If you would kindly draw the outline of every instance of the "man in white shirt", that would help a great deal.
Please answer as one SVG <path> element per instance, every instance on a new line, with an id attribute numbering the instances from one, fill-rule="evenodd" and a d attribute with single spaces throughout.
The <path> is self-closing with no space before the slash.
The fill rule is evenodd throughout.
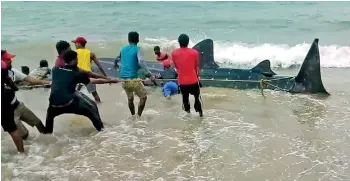
<path id="1" fill-rule="evenodd" d="M 29 125 L 33 127 L 35 126 L 38 130 L 40 133 L 44 133 L 45 129 L 44 125 L 43 124 L 39 118 L 28 108 L 22 103 L 24 102 L 20 102 L 18 106 L 15 109 L 15 121 L 18 128 L 23 139 L 27 138 L 29 133 L 28 131 L 21 121 L 25 122 Z M 29 76 L 24 74 L 18 70 L 12 67 L 12 60 L 16 55 L 11 54 L 9 53 L 5 50 L 1 50 L 1 61 L 3 61 L 7 64 L 9 77 L 11 77 L 14 82 L 17 81 L 24 81 L 29 83 L 33 85 L 42 84 L 46 85 L 44 84 L 50 85 L 50 81 L 37 79 L 37 78 Z"/>

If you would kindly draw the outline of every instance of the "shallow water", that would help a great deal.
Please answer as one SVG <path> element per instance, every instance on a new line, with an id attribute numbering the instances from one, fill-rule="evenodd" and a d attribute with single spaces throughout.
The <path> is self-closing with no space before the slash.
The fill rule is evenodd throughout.
<path id="1" fill-rule="evenodd" d="M 54 180 L 90 181 L 103 180 L 306 180 L 350 180 L 350 122 L 350 101 L 349 80 L 343 81 L 343 75 L 349 75 L 349 70 L 325 69 L 323 73 L 325 84 L 331 94 L 329 98 L 307 95 L 292 95 L 288 93 L 265 90 L 266 99 L 262 97 L 259 90 L 242 91 L 229 89 L 207 88 L 202 89 L 202 96 L 206 115 L 202 120 L 195 112 L 188 115 L 181 110 L 181 97 L 176 95 L 172 100 L 165 100 L 157 89 L 149 88 L 149 97 L 143 117 L 139 120 L 128 117 L 129 116 L 124 93 L 119 85 L 97 86 L 103 102 L 99 107 L 103 120 L 107 126 L 105 131 L 97 133 L 87 119 L 78 116 L 66 115 L 56 118 L 54 135 L 41 135 L 34 129 L 30 130 L 30 139 L 25 143 L 26 155 L 16 155 L 14 146 L 8 134 L 2 131 L 2 179 L 19 181 Z M 44 118 L 48 100 L 37 98 L 49 96 L 47 90 L 21 92 L 19 96 L 35 113 Z"/>
<path id="2" fill-rule="evenodd" d="M 106 125 L 106 130 L 100 133 L 96 132 L 89 120 L 81 116 L 67 115 L 56 118 L 53 135 L 40 135 L 37 130 L 30 128 L 30 137 L 25 143 L 26 155 L 17 155 L 15 147 L 7 133 L 1 131 L 1 179 L 15 181 L 54 181 L 167 180 L 257 180 L 274 181 L 350 180 L 350 105 L 350 69 L 340 67 L 350 67 L 350 49 L 348 41 L 349 33 L 349 11 L 345 11 L 350 4 L 346 2 L 205 2 L 54 2 L 1 2 L 2 23 L 1 47 L 17 55 L 13 63 L 15 68 L 25 64 L 32 69 L 38 66 L 38 60 L 47 59 L 51 68 L 57 55 L 54 45 L 59 40 L 71 40 L 78 36 L 84 36 L 88 41 L 87 46 L 99 57 L 116 57 L 121 46 L 125 45 L 128 31 L 135 30 L 140 33 L 140 44 L 148 61 L 154 59 L 153 46 L 159 45 L 164 50 L 169 52 L 178 46 L 177 37 L 182 33 L 187 33 L 191 39 L 191 46 L 207 37 L 214 40 L 215 61 L 225 66 L 252 67 L 265 59 L 270 59 L 272 67 L 294 67 L 301 64 L 314 38 L 319 38 L 322 76 L 326 88 L 331 94 L 329 98 L 307 95 L 293 95 L 288 93 L 264 90 L 266 98 L 262 97 L 259 90 L 240 91 L 231 89 L 201 88 L 205 116 L 202 120 L 194 113 L 187 115 L 181 109 L 181 99 L 178 95 L 169 101 L 163 98 L 159 89 L 149 88 L 149 97 L 144 114 L 140 120 L 130 119 L 125 94 L 119 85 L 98 85 L 98 91 L 103 102 L 99 107 L 102 118 Z M 48 104 L 49 90 L 39 89 L 31 91 L 20 91 L 17 96 L 44 121 Z M 297 75 L 296 69 L 282 69 L 276 71 L 282 75 Z"/>

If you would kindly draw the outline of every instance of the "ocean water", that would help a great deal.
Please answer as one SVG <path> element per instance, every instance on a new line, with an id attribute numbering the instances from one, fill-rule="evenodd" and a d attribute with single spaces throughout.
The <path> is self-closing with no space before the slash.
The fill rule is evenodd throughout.
<path id="1" fill-rule="evenodd" d="M 350 6 L 350 2 L 2 2 L 2 47 L 11 50 L 25 53 L 17 58 L 22 63 L 27 63 L 29 57 L 32 61 L 36 61 L 35 57 L 45 58 L 53 62 L 55 54 L 54 44 L 57 40 L 71 40 L 78 36 L 84 36 L 88 41 L 88 45 L 100 56 L 116 56 L 121 46 L 126 43 L 127 32 L 134 30 L 139 32 L 141 37 L 141 45 L 145 48 L 147 59 L 154 59 L 152 52 L 155 44 L 169 51 L 177 46 L 176 40 L 180 33 L 187 33 L 190 37 L 193 45 L 203 39 L 210 38 L 215 41 L 215 58 L 218 62 L 251 67 L 263 59 L 270 59 L 273 67 L 288 67 L 292 65 L 301 63 L 310 45 L 314 38 L 320 38 L 321 54 L 321 64 L 325 67 L 350 67 L 350 50 L 349 46 L 350 28 L 350 11 L 343 11 L 339 10 Z M 38 56 L 37 51 L 42 51 Z M 35 56 L 30 55 L 34 52 Z"/>
<path id="2" fill-rule="evenodd" d="M 55 43 L 59 40 L 72 40 L 77 36 L 84 36 L 88 41 L 87 46 L 100 57 L 117 57 L 121 46 L 126 44 L 128 31 L 138 31 L 141 37 L 140 44 L 148 60 L 154 60 L 153 46 L 158 45 L 164 50 L 169 52 L 178 46 L 176 39 L 182 33 L 187 33 L 191 39 L 191 46 L 206 38 L 214 39 L 214 59 L 225 66 L 242 67 L 251 67 L 268 58 L 278 74 L 295 75 L 299 72 L 295 65 L 301 64 L 314 38 L 319 38 L 323 83 L 332 96 L 325 97 L 315 95 L 296 95 L 283 92 L 264 90 L 266 98 L 262 97 L 259 90 L 240 90 L 217 88 L 201 88 L 204 105 L 204 119 L 199 119 L 195 113 L 185 114 L 181 108 L 181 96 L 177 95 L 170 100 L 163 99 L 160 88 L 148 88 L 148 99 L 144 114 L 140 120 L 130 118 L 125 94 L 120 85 L 98 85 L 97 89 L 103 103 L 99 105 L 99 110 L 106 127 L 105 131 L 97 133 L 87 118 L 71 115 L 56 117 L 53 135 L 42 135 L 34 128 L 27 126 L 31 135 L 25 142 L 26 155 L 18 155 L 10 137 L 6 132 L 1 131 L 1 180 L 22 181 L 62 181 L 169 180 L 222 180 L 309 181 L 350 180 L 350 82 L 348 78 L 350 74 L 350 2 L 344 2 L 1 2 L 1 48 L 17 55 L 13 62 L 14 68 L 25 64 L 32 68 L 38 67 L 38 60 L 47 59 L 52 66 L 56 57 Z M 17 92 L 18 99 L 25 103 L 44 123 L 50 90 L 44 89 Z"/>

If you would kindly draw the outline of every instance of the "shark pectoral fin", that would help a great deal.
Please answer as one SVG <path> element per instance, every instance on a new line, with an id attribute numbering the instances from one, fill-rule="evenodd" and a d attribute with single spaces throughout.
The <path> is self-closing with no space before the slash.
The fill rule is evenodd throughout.
<path id="1" fill-rule="evenodd" d="M 215 63 L 214 58 L 213 41 L 214 40 L 209 39 L 205 39 L 194 46 L 193 49 L 197 50 L 199 54 L 199 58 L 200 68 L 218 68 L 219 66 Z"/>
<path id="2" fill-rule="evenodd" d="M 271 77 L 277 74 L 271 70 L 271 66 L 270 66 L 271 64 L 269 60 L 264 60 L 257 65 L 251 69 L 252 72 L 259 73 L 267 77 Z"/>
<path id="3" fill-rule="evenodd" d="M 315 39 L 312 44 L 306 56 L 298 74 L 295 78 L 296 85 L 297 84 L 302 85 L 304 89 L 304 92 L 313 93 L 318 93 L 329 94 L 324 87 L 323 83 L 322 82 L 320 68 L 320 60 L 319 47 L 318 45 L 319 39 Z"/>

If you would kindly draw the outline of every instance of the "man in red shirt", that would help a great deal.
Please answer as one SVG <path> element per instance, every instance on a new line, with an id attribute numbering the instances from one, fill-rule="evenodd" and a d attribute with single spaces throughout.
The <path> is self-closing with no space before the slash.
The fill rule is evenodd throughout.
<path id="1" fill-rule="evenodd" d="M 190 94 L 194 95 L 195 101 L 194 107 L 197 113 L 198 111 L 201 118 L 203 117 L 203 113 L 200 93 L 200 89 L 198 77 L 199 73 L 199 57 L 198 52 L 194 49 L 188 47 L 189 41 L 189 37 L 185 34 L 181 34 L 178 38 L 178 43 L 179 41 L 180 48 L 174 50 L 171 55 L 174 64 L 178 74 L 178 82 L 182 96 L 183 102 L 183 107 L 186 112 L 190 113 L 189 93 Z"/>
<path id="2" fill-rule="evenodd" d="M 155 46 L 154 48 L 154 52 L 156 56 L 156 60 L 160 62 L 166 61 L 167 60 L 171 60 L 169 55 L 167 54 L 169 53 L 163 52 L 160 51 L 160 47 L 159 46 Z"/>

